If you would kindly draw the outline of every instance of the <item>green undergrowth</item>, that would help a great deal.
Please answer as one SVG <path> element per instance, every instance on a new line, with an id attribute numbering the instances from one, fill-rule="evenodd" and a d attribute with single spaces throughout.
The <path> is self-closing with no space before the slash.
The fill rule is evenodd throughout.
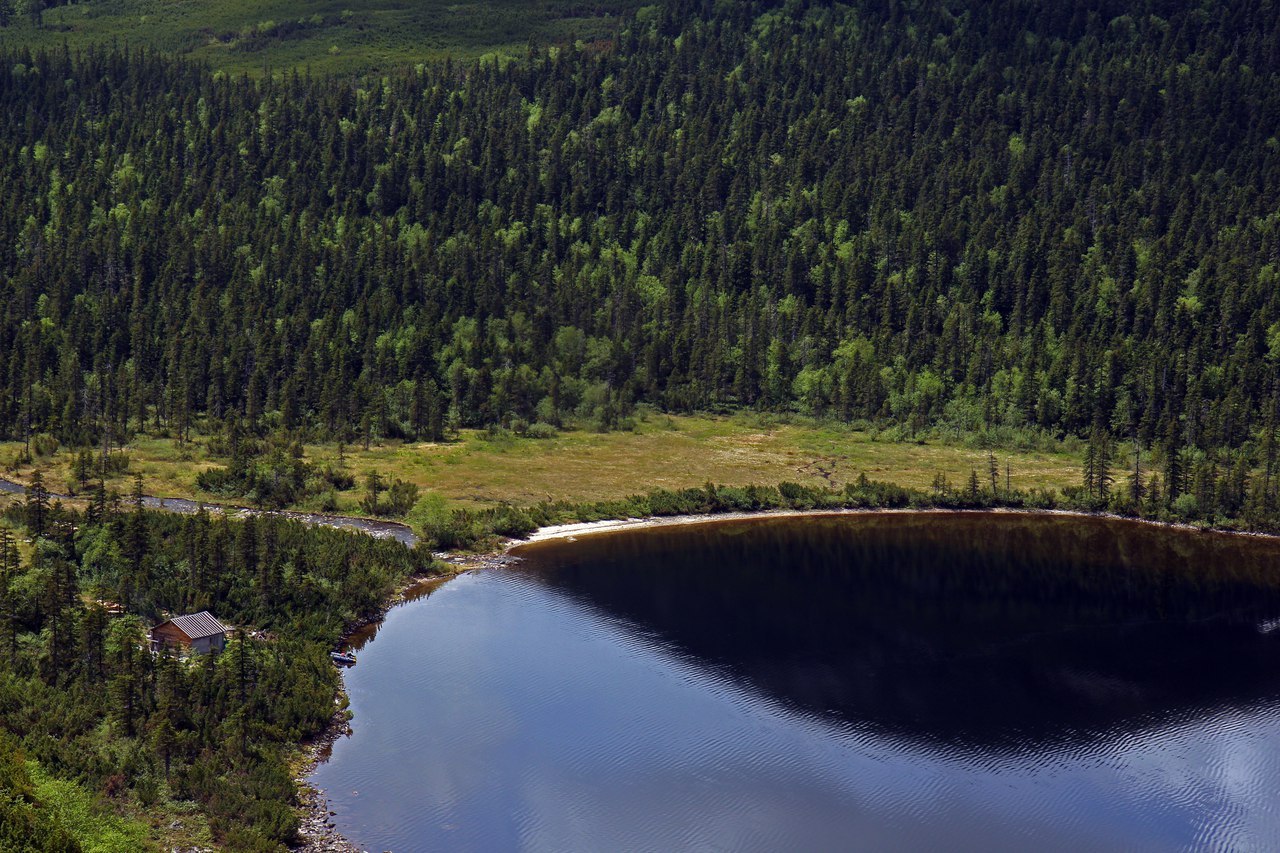
<path id="1" fill-rule="evenodd" d="M 80 851 L 84 853 L 116 853 L 159 849 L 153 839 L 150 827 L 139 820 L 117 814 L 86 789 L 74 782 L 51 777 L 37 762 L 28 760 L 14 737 L 0 729 L 0 849 L 8 851 Z"/>

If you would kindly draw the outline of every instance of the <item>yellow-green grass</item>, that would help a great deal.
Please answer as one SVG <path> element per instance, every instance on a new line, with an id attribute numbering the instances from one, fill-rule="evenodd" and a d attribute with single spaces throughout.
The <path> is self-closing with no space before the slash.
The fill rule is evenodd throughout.
<path id="1" fill-rule="evenodd" d="M 621 14 L 639 6 L 638 0 L 600 0 L 587 7 L 569 0 L 489 0 L 460 4 L 449 0 L 367 0 L 358 4 L 337 0 L 114 0 L 66 5 L 44 11 L 40 27 L 22 16 L 0 30 L 0 46 L 59 49 L 64 43 L 76 49 L 94 44 L 144 46 L 202 61 L 223 72 L 256 74 L 290 69 L 345 73 L 382 70 L 449 56 L 462 58 L 520 54 L 531 40 L 545 44 L 570 38 L 593 39 L 612 33 Z"/>
<path id="2" fill-rule="evenodd" d="M 480 506 L 503 502 L 525 505 L 544 500 L 577 502 L 621 498 L 659 487 L 673 489 L 713 482 L 724 485 L 773 484 L 784 481 L 841 487 L 865 472 L 868 477 L 926 490 L 940 472 L 957 488 L 975 471 L 986 483 L 989 465 L 986 451 L 937 441 L 919 443 L 878 440 L 871 433 L 807 421 L 775 422 L 748 414 L 722 417 L 649 415 L 641 418 L 634 432 L 568 431 L 550 439 L 491 437 L 480 431 L 464 431 L 457 441 L 441 444 L 392 441 L 344 447 L 345 467 L 359 478 L 370 470 L 417 484 L 463 506 Z M 181 445 L 169 438 L 141 438 L 129 444 L 130 472 L 114 479 L 110 485 L 124 495 L 131 491 L 133 472 L 141 472 L 147 494 L 224 501 L 218 496 L 200 492 L 195 485 L 198 471 L 224 461 L 209 456 L 204 438 Z M 1072 453 L 995 450 L 1003 481 L 1006 462 L 1015 488 L 1061 488 L 1079 483 L 1081 462 Z M 27 483 L 37 466 L 43 470 L 48 489 L 66 491 L 73 453 L 64 449 L 31 465 L 13 466 L 22 445 L 11 442 L 0 445 L 0 466 L 7 477 Z M 338 460 L 336 444 L 306 445 L 307 460 L 322 464 Z M 362 487 L 338 494 L 338 511 L 357 512 Z"/>

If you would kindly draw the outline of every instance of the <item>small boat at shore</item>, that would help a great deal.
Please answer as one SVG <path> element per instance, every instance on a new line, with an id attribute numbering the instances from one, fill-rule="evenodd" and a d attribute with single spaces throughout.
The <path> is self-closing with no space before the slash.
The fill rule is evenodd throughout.
<path id="1" fill-rule="evenodd" d="M 356 656 L 352 653 L 347 653 L 335 651 L 330 654 L 332 661 L 337 665 L 347 667 L 354 666 L 357 661 Z"/>

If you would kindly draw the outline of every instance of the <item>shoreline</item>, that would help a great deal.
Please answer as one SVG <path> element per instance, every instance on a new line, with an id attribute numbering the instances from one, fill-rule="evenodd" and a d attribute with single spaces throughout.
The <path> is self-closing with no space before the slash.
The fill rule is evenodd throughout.
<path id="1" fill-rule="evenodd" d="M 326 761 L 334 743 L 352 732 L 351 722 L 353 715 L 349 708 L 349 699 L 343 670 L 338 668 L 338 689 L 334 696 L 335 710 L 325 725 L 314 737 L 299 743 L 293 777 L 298 789 L 298 801 L 295 810 L 299 818 L 297 833 L 300 843 L 290 848 L 303 853 L 367 853 L 339 832 L 332 819 L 335 814 L 330 807 L 326 792 L 309 783 L 309 777 L 319 765 Z M 337 644 L 339 648 L 346 647 L 356 635 L 381 625 L 392 608 L 418 597 L 414 592 L 434 585 L 439 585 L 471 569 L 462 568 L 453 574 L 411 576 L 397 588 L 373 615 L 358 621 L 344 631 Z M 442 560 L 456 565 L 452 560 Z"/>
<path id="2" fill-rule="evenodd" d="M 323 729 L 310 739 L 297 745 L 299 750 L 293 776 L 298 788 L 298 803 L 295 809 L 299 817 L 298 834 L 301 843 L 291 848 L 302 853 L 368 853 L 348 839 L 336 828 L 326 792 L 310 784 L 309 777 L 319 765 L 326 761 L 335 742 L 351 733 L 353 714 L 350 710 L 344 670 L 338 669 L 338 690 L 334 697 L 335 710 Z M 337 645 L 341 648 L 350 648 L 355 640 L 360 645 L 372 639 L 390 611 L 400 605 L 417 599 L 461 575 L 483 568 L 491 568 L 509 563 L 510 559 L 503 555 L 481 554 L 472 559 L 438 551 L 435 558 L 454 567 L 455 571 L 445 574 L 412 576 L 400 585 L 373 615 L 357 622 L 344 631 Z"/>
<path id="3" fill-rule="evenodd" d="M 293 849 L 307 853 L 365 853 L 337 830 L 332 818 L 337 814 L 331 809 L 325 792 L 310 784 L 308 778 L 315 768 L 326 761 L 334 742 L 351 732 L 350 722 L 352 715 L 348 708 L 348 694 L 340 675 L 340 683 L 335 698 L 335 711 L 323 730 L 308 742 L 300 745 L 300 759 L 294 772 L 294 778 L 298 788 L 298 804 L 296 808 L 299 818 L 297 833 L 302 842 Z"/>
<path id="4" fill-rule="evenodd" d="M 1064 509 L 1044 509 L 994 506 L 974 508 L 929 507 L 883 507 L 806 509 L 782 509 L 659 516 L 566 523 L 539 528 L 524 539 L 508 539 L 497 549 L 484 556 L 512 555 L 523 546 L 553 541 L 574 541 L 579 537 L 635 530 L 773 518 L 832 517 L 867 515 L 916 515 L 920 514 L 951 515 L 991 514 L 1100 519 L 1146 525 L 1166 529 L 1211 535 L 1250 537 L 1280 541 L 1280 534 L 1243 530 L 1232 530 L 1180 522 L 1170 522 L 1112 513 Z"/>

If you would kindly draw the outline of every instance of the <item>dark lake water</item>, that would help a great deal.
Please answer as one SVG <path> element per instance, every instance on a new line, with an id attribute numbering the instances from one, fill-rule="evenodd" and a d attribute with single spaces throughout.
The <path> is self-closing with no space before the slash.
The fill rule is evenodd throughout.
<path id="1" fill-rule="evenodd" d="M 347 674 L 355 727 L 311 780 L 328 793 L 340 829 L 368 850 L 1280 850 L 1280 546 L 1267 540 L 1177 531 L 1111 520 L 1003 514 L 930 513 L 763 519 L 620 532 L 523 546 L 521 565 L 463 576 L 392 612 Z"/>

